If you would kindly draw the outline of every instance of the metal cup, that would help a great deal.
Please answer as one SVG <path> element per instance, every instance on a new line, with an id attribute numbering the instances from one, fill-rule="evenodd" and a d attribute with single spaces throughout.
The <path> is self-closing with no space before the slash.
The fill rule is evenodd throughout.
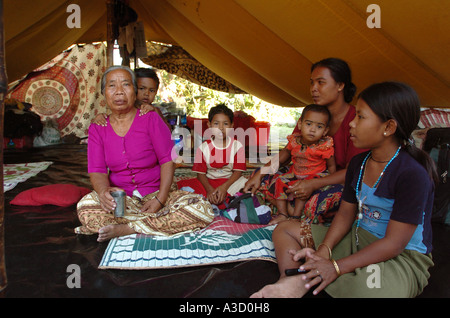
<path id="1" fill-rule="evenodd" d="M 111 192 L 112 197 L 113 197 L 116 204 L 116 205 L 114 212 L 114 216 L 117 217 L 123 217 L 125 213 L 126 201 L 126 195 L 125 191 L 122 191 L 118 190 L 120 191 L 115 191 Z"/>

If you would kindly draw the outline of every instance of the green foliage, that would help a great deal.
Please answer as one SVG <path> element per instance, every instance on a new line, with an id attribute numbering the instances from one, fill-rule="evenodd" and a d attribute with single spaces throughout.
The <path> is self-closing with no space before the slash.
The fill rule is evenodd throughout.
<path id="1" fill-rule="evenodd" d="M 263 100 L 249 94 L 238 94 L 222 92 L 203 87 L 177 76 L 166 72 L 160 69 L 159 74 L 161 82 L 160 88 L 157 96 L 155 99 L 155 103 L 168 102 L 175 102 L 177 106 L 185 108 L 187 115 L 199 118 L 207 116 L 210 108 L 222 102 L 235 111 L 243 111 L 256 118 L 257 121 L 267 121 L 273 124 L 278 123 L 284 125 L 293 126 L 300 116 L 302 108 L 293 108 L 283 107 L 264 102 Z"/>

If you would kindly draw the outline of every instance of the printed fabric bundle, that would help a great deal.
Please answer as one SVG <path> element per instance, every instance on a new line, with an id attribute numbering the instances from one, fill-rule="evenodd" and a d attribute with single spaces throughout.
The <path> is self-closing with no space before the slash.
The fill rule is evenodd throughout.
<path id="1" fill-rule="evenodd" d="M 241 223 L 258 224 L 268 224 L 271 219 L 271 211 L 270 207 L 260 203 L 257 196 L 250 193 L 246 193 L 244 194 L 239 192 L 232 196 L 228 197 L 225 204 L 227 207 L 226 209 L 220 210 L 220 214 L 225 217 L 235 222 Z"/>

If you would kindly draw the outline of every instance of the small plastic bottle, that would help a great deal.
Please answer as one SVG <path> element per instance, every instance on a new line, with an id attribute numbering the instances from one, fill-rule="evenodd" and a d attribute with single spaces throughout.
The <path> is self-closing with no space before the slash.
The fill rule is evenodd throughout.
<path id="1" fill-rule="evenodd" d="M 183 137 L 180 124 L 180 117 L 178 114 L 177 117 L 176 124 L 172 132 L 173 140 L 174 138 L 175 148 L 178 154 L 180 154 L 183 148 Z"/>

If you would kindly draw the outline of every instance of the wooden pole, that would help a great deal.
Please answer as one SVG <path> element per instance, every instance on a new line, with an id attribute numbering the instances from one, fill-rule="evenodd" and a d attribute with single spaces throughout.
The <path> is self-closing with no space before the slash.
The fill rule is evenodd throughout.
<path id="1" fill-rule="evenodd" d="M 3 144 L 4 116 L 4 98 L 7 92 L 8 81 L 5 68 L 5 58 L 4 54 L 5 50 L 5 46 L 3 22 L 3 0 L 0 0 L 0 139 Z M 7 280 L 5 259 L 4 228 L 5 228 L 4 221 L 4 193 L 3 188 L 0 196 L 0 294 L 2 294 L 7 285 Z M 0 176 L 1 186 L 3 187 L 3 146 L 1 146 L 0 155 Z"/>
<path id="2" fill-rule="evenodd" d="M 114 41 L 115 41 L 114 36 L 113 26 L 114 24 L 114 1 L 112 0 L 108 0 L 106 1 L 107 11 L 107 65 L 108 67 L 113 65 L 113 61 Z"/>

